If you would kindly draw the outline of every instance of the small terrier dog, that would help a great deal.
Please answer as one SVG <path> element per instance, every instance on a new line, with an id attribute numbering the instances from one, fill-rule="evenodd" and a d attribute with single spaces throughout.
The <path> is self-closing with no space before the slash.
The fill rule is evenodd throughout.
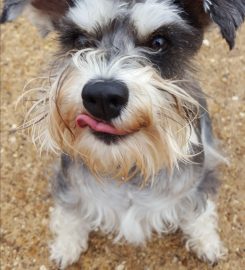
<path id="1" fill-rule="evenodd" d="M 78 260 L 81 253 L 87 249 L 89 233 L 98 228 L 107 233 L 113 233 L 116 240 L 124 239 L 133 244 L 140 244 L 149 239 L 154 231 L 159 234 L 182 230 L 186 240 L 186 248 L 194 252 L 201 259 L 212 264 L 216 262 L 226 254 L 217 232 L 217 217 L 213 198 L 217 189 L 217 182 L 214 170 L 221 157 L 216 150 L 209 116 L 204 95 L 193 74 L 192 59 L 202 45 L 204 31 L 212 21 L 218 25 L 230 48 L 234 46 L 236 29 L 242 24 L 245 14 L 245 0 L 48 0 L 5 0 L 1 19 L 2 23 L 13 20 L 23 11 L 40 30 L 44 35 L 53 30 L 57 32 L 58 39 L 61 48 L 50 68 L 49 75 L 39 87 L 28 91 L 30 95 L 36 90 L 36 100 L 28 113 L 24 127 L 32 127 L 34 141 L 39 143 L 41 148 L 61 153 L 61 164 L 52 183 L 55 206 L 51 219 L 51 228 L 56 236 L 51 246 L 51 258 L 63 269 Z"/>

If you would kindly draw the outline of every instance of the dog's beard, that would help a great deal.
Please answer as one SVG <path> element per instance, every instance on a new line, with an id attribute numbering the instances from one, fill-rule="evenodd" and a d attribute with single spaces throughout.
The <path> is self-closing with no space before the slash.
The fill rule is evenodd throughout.
<path id="1" fill-rule="evenodd" d="M 83 50 L 75 53 L 70 57 L 63 60 L 55 74 L 49 77 L 50 85 L 38 89 L 39 98 L 31 108 L 27 115 L 27 119 L 24 126 L 32 126 L 33 140 L 39 143 L 41 147 L 57 152 L 62 151 L 77 159 L 81 159 L 94 174 L 99 178 L 109 177 L 126 181 L 130 179 L 138 172 L 145 181 L 152 179 L 160 169 L 165 168 L 171 171 L 174 166 L 178 166 L 179 161 L 188 161 L 190 156 L 188 141 L 192 127 L 192 122 L 197 114 L 198 106 L 197 102 L 174 82 L 164 80 L 157 71 L 145 58 L 137 56 L 118 57 L 110 62 L 106 57 L 105 52 L 97 50 Z M 125 131 L 126 136 L 120 136 L 115 143 L 107 144 L 95 136 L 89 127 L 81 128 L 76 125 L 76 117 L 82 113 L 87 113 L 82 103 L 81 92 L 85 84 L 90 80 L 96 78 L 115 78 L 127 84 L 130 93 L 127 107 L 123 109 L 121 115 L 110 122 L 115 128 Z"/>

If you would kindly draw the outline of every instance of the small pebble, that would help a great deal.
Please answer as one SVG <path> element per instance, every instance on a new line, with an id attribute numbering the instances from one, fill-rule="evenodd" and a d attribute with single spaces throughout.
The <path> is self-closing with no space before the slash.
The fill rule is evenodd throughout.
<path id="1" fill-rule="evenodd" d="M 234 101 L 238 101 L 239 99 L 239 97 L 237 96 L 232 96 L 232 100 Z"/>
<path id="2" fill-rule="evenodd" d="M 236 224 L 238 219 L 238 216 L 235 214 L 232 221 L 235 225 Z"/>
<path id="3" fill-rule="evenodd" d="M 178 257 L 174 256 L 172 261 L 173 263 L 177 263 L 179 261 Z"/>
<path id="4" fill-rule="evenodd" d="M 9 138 L 9 142 L 11 143 L 15 143 L 16 141 L 16 137 L 13 137 L 13 136 Z"/>
<path id="5" fill-rule="evenodd" d="M 44 219 L 46 218 L 42 219 L 42 223 L 41 221 L 42 225 L 46 226 L 48 223 L 48 219 Z"/>
<path id="6" fill-rule="evenodd" d="M 117 266 L 116 266 L 115 270 L 124 270 L 125 268 L 125 266 L 123 265 L 119 265 Z"/>
<path id="7" fill-rule="evenodd" d="M 125 268 L 125 262 L 121 263 L 120 265 L 116 266 L 115 270 L 124 270 Z"/>
<path id="8" fill-rule="evenodd" d="M 19 262 L 18 261 L 17 259 L 15 262 L 14 260 L 13 266 L 17 266 Z"/>
<path id="9" fill-rule="evenodd" d="M 41 265 L 43 266 L 40 266 L 39 270 L 47 270 L 46 266 L 45 265 Z"/>
<path id="10" fill-rule="evenodd" d="M 209 47 L 210 45 L 210 44 L 209 40 L 205 39 L 203 41 L 203 45 Z"/>

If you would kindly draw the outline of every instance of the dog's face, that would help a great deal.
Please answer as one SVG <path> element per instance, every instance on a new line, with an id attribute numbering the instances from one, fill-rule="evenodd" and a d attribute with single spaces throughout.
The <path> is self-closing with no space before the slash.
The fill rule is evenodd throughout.
<path id="1" fill-rule="evenodd" d="M 100 0 L 90 0 L 68 1 L 69 5 L 62 1 L 32 1 L 32 15 L 35 11 L 35 20 L 48 30 L 52 28 L 57 31 L 61 48 L 61 52 L 52 66 L 48 83 L 39 92 L 40 96 L 36 104 L 31 108 L 34 137 L 40 141 L 42 146 L 63 151 L 74 157 L 80 157 L 96 175 L 128 179 L 138 171 L 147 179 L 163 168 L 171 168 L 181 160 L 188 159 L 190 142 L 189 140 L 193 122 L 198 110 L 198 103 L 193 97 L 190 79 L 190 60 L 201 46 L 204 26 L 209 22 L 204 8 L 200 3 L 193 9 L 189 1 L 152 0 L 134 1 Z M 206 9 L 210 10 L 210 1 L 206 1 Z M 181 85 L 180 80 L 185 80 L 185 90 Z"/>
<path id="2" fill-rule="evenodd" d="M 72 155 L 79 155 L 96 174 L 128 178 L 129 174 L 139 170 L 148 178 L 164 166 L 169 167 L 187 154 L 187 129 L 189 129 L 186 107 L 192 108 L 190 104 L 195 102 L 189 95 L 166 79 L 180 79 L 184 76 L 189 59 L 200 45 L 201 39 L 199 33 L 182 19 L 178 7 L 167 1 L 149 1 L 137 3 L 131 3 L 103 0 L 81 1 L 70 9 L 66 17 L 57 27 L 63 52 L 67 54 L 58 65 L 57 74 L 54 78 L 49 96 L 49 106 L 48 123 L 49 137 L 54 143 L 58 147 Z"/>

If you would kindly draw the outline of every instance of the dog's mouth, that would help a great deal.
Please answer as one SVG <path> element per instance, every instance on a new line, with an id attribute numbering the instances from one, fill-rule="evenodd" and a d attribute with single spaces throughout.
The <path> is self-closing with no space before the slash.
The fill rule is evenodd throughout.
<path id="1" fill-rule="evenodd" d="M 79 114 L 76 118 L 76 123 L 78 127 L 82 128 L 89 127 L 92 131 L 95 136 L 100 139 L 106 142 L 107 143 L 109 143 L 117 141 L 117 139 L 121 138 L 127 135 L 129 135 L 129 132 L 119 129 L 118 129 L 112 125 L 112 124 L 95 119 L 90 116 L 86 114 Z"/>

